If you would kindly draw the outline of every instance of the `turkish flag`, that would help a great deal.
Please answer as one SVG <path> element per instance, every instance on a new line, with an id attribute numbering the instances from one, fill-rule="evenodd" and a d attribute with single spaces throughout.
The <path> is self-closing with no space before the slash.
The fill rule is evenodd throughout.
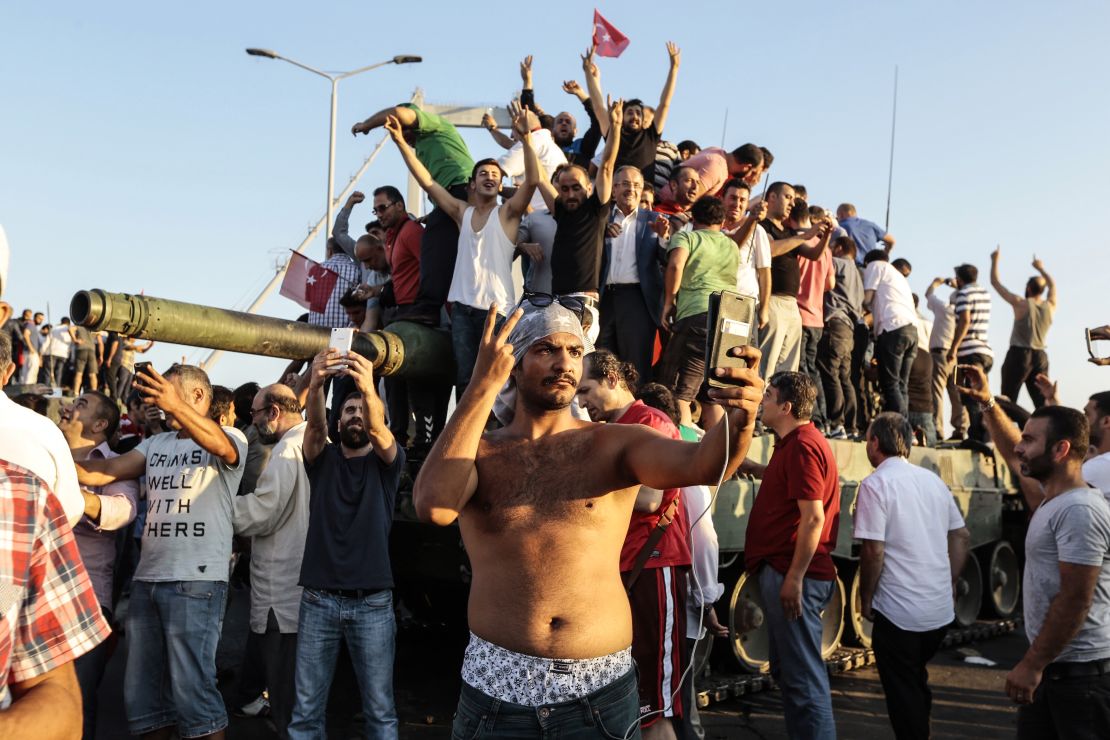
<path id="1" fill-rule="evenodd" d="M 597 56 L 612 57 L 619 57 L 631 41 L 601 15 L 595 7 L 594 20 L 593 42 Z"/>
<path id="2" fill-rule="evenodd" d="M 310 259 L 299 253 L 294 251 L 286 270 L 279 293 L 315 313 L 322 313 L 325 309 L 340 276 L 335 272 Z"/>

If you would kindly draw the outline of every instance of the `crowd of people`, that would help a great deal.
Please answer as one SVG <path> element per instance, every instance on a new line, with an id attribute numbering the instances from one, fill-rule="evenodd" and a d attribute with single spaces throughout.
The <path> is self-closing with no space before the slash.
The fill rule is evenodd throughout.
<path id="1" fill-rule="evenodd" d="M 898 737 L 928 737 L 930 698 L 925 669 L 953 618 L 952 588 L 967 556 L 970 535 L 945 483 L 907 459 L 913 446 L 949 443 L 998 452 L 1015 471 L 1032 516 L 1026 548 L 1026 628 L 1032 647 L 1007 680 L 1007 693 L 1020 704 L 1019 737 L 1106 737 L 1110 726 L 1110 504 L 1110 393 L 1094 395 L 1083 412 L 1058 406 L 1045 349 L 1058 287 L 1039 259 L 1020 296 L 1002 286 L 1000 248 L 991 253 L 990 285 L 1014 312 L 998 399 L 987 388 L 992 297 L 971 263 L 927 284 L 923 318 L 907 258 L 891 259 L 896 239 L 846 202 L 827 209 L 803 185 L 770 178 L 773 154 L 755 143 L 725 149 L 663 139 L 682 54 L 668 43 L 669 70 L 657 105 L 604 95 L 592 50 L 581 56 L 585 84 L 564 82 L 589 124 L 582 133 L 572 112 L 550 115 L 537 103 L 528 56 L 508 135 L 485 118 L 499 156 L 476 160 L 453 124 L 412 104 L 391 105 L 352 127 L 354 135 L 384 129 L 435 209 L 422 220 L 411 216 L 396 184 L 372 190 L 373 221 L 353 237 L 350 218 L 367 196 L 355 191 L 337 214 L 323 267 L 342 278 L 310 325 L 373 330 L 408 320 L 451 332 L 456 408 L 448 415 L 450 388 L 377 375 L 368 359 L 330 349 L 291 367 L 273 384 L 222 388 L 197 366 L 135 367 L 152 344 L 23 311 L 0 335 L 0 372 L 27 392 L 16 400 L 43 411 L 42 384 L 67 397 L 55 424 L 0 397 L 0 471 L 9 526 L 33 532 L 12 576 L 32 596 L 2 595 L 10 639 L 0 727 L 32 717 L 43 686 L 70 697 L 48 720 L 59 737 L 73 737 L 72 696 L 83 697 L 85 738 L 95 737 L 98 690 L 119 629 L 128 640 L 124 695 L 129 731 L 145 737 L 222 737 L 228 722 L 214 663 L 236 553 L 249 550 L 250 628 L 237 711 L 268 714 L 280 738 L 325 737 L 324 715 L 341 645 L 346 645 L 358 682 L 367 737 L 398 736 L 392 685 L 395 626 L 389 535 L 405 463 L 419 462 L 412 500 L 422 521 L 459 527 L 472 570 L 462 690 L 452 736 L 700 737 L 690 657 L 707 632 L 723 636 L 711 489 L 736 473 L 762 480 L 749 518 L 744 566 L 762 592 L 774 674 L 791 737 L 834 738 L 835 722 L 821 646 L 821 615 L 834 589 L 841 496 L 833 439 L 862 441 L 876 472 L 861 483 L 855 504 L 864 615 L 874 621 L 874 645 L 892 724 Z M 721 291 L 740 296 L 752 320 L 734 325 L 728 367 L 707 367 L 711 301 Z M 1015 405 L 1024 386 L 1035 409 L 1021 432 L 1002 408 Z M 747 458 L 754 435 L 777 438 L 766 465 Z M 126 622 L 116 620 L 125 593 Z"/>

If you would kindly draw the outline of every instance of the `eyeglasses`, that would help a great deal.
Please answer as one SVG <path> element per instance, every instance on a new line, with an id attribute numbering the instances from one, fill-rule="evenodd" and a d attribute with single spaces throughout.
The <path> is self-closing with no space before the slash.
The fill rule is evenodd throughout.
<path id="1" fill-rule="evenodd" d="M 379 216 L 385 212 L 390 208 L 398 203 L 400 201 L 394 201 L 389 203 L 378 206 L 373 207 L 372 211 Z"/>
<path id="2" fill-rule="evenodd" d="M 251 408 L 250 412 L 251 418 L 262 412 L 268 411 L 272 404 L 271 405 L 267 405 L 257 409 Z"/>
<path id="3" fill-rule="evenodd" d="M 585 303 L 581 298 L 574 296 L 564 296 L 538 292 L 529 291 L 525 291 L 522 297 L 520 306 L 525 301 L 536 307 L 541 308 L 549 306 L 553 303 L 558 303 L 576 315 L 580 322 L 583 320 L 583 316 L 585 312 Z"/>

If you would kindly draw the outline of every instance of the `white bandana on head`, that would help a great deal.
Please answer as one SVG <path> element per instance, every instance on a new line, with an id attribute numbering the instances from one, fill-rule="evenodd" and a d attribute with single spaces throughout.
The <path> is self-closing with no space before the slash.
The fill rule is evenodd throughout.
<path id="1" fill-rule="evenodd" d="M 577 315 L 557 302 L 543 307 L 537 307 L 525 301 L 523 305 L 524 313 L 508 337 L 508 343 L 513 346 L 514 368 L 519 364 L 526 353 L 535 343 L 549 336 L 560 333 L 573 334 L 582 344 L 585 355 L 594 351 L 593 342 L 585 335 L 580 321 Z M 494 414 L 501 424 L 508 425 L 512 420 L 515 413 L 516 390 L 514 379 L 510 377 L 496 399 L 493 410 Z"/>

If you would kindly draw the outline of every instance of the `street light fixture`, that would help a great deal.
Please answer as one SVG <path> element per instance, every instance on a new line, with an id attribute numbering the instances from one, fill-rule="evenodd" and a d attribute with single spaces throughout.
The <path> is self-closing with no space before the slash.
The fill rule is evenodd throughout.
<path id="1" fill-rule="evenodd" d="M 340 80 L 389 64 L 400 64 L 421 63 L 422 57 L 414 55 L 397 55 L 388 60 L 345 72 L 337 73 L 328 73 L 283 56 L 269 49 L 249 48 L 245 50 L 248 55 L 284 61 L 329 80 L 331 84 L 331 95 L 329 149 L 325 235 L 326 240 L 327 230 L 332 228 L 333 212 L 333 199 L 336 123 L 338 84 Z"/>

